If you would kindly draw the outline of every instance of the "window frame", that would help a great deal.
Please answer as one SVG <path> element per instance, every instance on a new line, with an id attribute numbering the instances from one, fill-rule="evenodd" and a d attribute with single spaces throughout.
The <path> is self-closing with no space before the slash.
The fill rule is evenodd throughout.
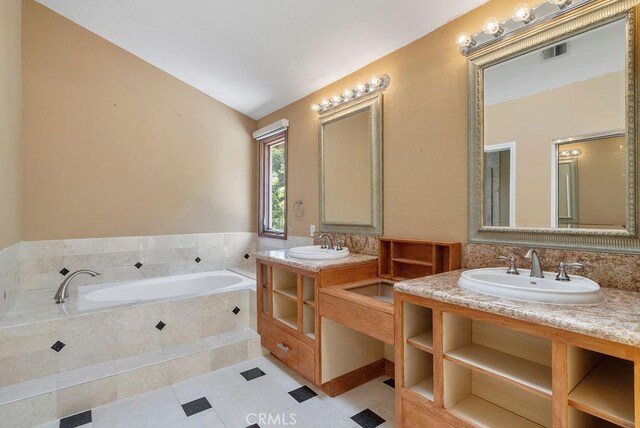
<path id="1" fill-rule="evenodd" d="M 287 239 L 288 221 L 287 223 L 288 212 L 288 132 L 286 130 L 262 139 L 258 139 L 259 147 L 259 173 L 258 196 L 258 236 L 279 239 Z M 270 148 L 282 144 L 284 145 L 285 185 L 284 208 L 284 226 L 282 231 L 267 228 L 269 221 L 268 217 L 270 213 L 270 198 L 271 194 L 270 189 L 271 181 L 270 179 L 271 171 Z"/>

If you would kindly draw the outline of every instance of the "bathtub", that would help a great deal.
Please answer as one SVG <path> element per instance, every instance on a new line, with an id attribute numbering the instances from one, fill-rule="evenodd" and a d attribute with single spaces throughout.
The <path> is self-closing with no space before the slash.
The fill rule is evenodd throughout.
<path id="1" fill-rule="evenodd" d="M 160 300 L 174 300 L 196 296 L 223 293 L 237 290 L 248 289 L 255 290 L 255 281 L 251 279 L 227 270 L 200 273 L 186 274 L 115 283 L 84 286 L 79 287 L 77 297 L 77 309 L 81 311 L 111 306 L 116 306 Z"/>

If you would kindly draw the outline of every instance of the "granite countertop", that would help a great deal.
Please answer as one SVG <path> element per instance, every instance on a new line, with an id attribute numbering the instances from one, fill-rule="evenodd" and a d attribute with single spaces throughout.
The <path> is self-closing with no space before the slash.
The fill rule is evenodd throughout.
<path id="1" fill-rule="evenodd" d="M 258 259 L 278 263 L 289 266 L 315 272 L 344 266 L 364 263 L 378 260 L 377 256 L 352 253 L 349 256 L 338 259 L 326 260 L 310 260 L 290 257 L 287 250 L 273 250 L 254 253 L 254 256 Z"/>
<path id="2" fill-rule="evenodd" d="M 633 346 L 640 346 L 640 292 L 608 288 L 601 288 L 606 302 L 596 305 L 560 305 L 526 302 L 491 296 L 463 289 L 456 284 L 463 270 L 461 270 L 396 283 L 395 287 L 397 291 L 417 296 L 530 322 Z"/>

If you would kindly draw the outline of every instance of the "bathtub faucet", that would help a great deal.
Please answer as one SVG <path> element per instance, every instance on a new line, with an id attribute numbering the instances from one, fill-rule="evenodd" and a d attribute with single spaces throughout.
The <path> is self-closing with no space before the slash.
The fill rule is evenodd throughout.
<path id="1" fill-rule="evenodd" d="M 62 282 L 57 291 L 54 297 L 55 303 L 63 303 L 69 296 L 68 286 L 72 279 L 81 274 L 87 274 L 91 276 L 91 277 L 95 277 L 100 275 L 100 273 L 90 270 L 86 270 L 82 269 L 84 270 L 79 270 L 72 273 Z"/>

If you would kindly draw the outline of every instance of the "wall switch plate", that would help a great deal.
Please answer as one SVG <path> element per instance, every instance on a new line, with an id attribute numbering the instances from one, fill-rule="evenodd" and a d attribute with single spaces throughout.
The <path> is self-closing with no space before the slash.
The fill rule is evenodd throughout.
<path id="1" fill-rule="evenodd" d="M 311 224 L 313 225 L 310 225 L 310 236 L 313 237 L 315 233 L 315 225 Z"/>

